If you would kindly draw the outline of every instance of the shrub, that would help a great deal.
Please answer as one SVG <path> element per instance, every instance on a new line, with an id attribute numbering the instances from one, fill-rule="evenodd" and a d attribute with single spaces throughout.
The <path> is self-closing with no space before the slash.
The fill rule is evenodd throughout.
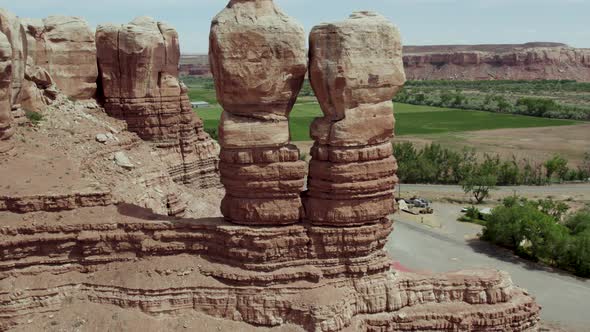
<path id="1" fill-rule="evenodd" d="M 217 141 L 219 140 L 218 129 L 216 128 L 205 128 L 205 132 L 207 132 L 212 139 Z"/>
<path id="2" fill-rule="evenodd" d="M 25 115 L 30 122 L 35 125 L 39 124 L 43 119 L 43 115 L 40 113 L 32 111 L 26 110 L 25 113 Z"/>
<path id="3" fill-rule="evenodd" d="M 553 157 L 545 162 L 544 165 L 546 169 L 547 178 L 550 179 L 556 174 L 560 180 L 565 179 L 566 175 L 568 171 L 568 161 L 562 157 L 558 155 L 554 155 Z"/>

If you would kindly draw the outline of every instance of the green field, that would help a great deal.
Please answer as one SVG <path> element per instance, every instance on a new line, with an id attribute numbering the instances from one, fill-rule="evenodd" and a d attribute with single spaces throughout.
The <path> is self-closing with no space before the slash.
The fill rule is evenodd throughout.
<path id="1" fill-rule="evenodd" d="M 412 135 L 420 135 L 454 133 L 470 131 L 512 128 L 525 128 L 572 125 L 581 122 L 570 120 L 564 120 L 494 112 L 476 111 L 468 109 L 445 108 L 441 107 L 395 103 L 396 131 L 397 136 Z M 310 141 L 309 128 L 314 118 L 322 116 L 320 108 L 307 81 L 290 116 L 290 128 L 293 141 Z M 216 130 L 222 110 L 217 101 L 213 81 L 209 78 L 184 77 L 183 81 L 189 88 L 189 96 L 192 101 L 205 101 L 210 103 L 212 107 L 197 110 L 198 115 L 204 120 L 207 131 Z M 451 83 L 444 83 L 431 82 L 439 85 Z M 476 84 L 482 85 L 484 83 L 471 83 Z M 415 84 L 426 84 L 419 82 Z"/>
<path id="2" fill-rule="evenodd" d="M 523 128 L 538 127 L 559 126 L 576 124 L 576 121 L 552 119 L 488 112 L 463 110 L 404 104 L 397 103 L 395 107 L 396 123 L 396 135 L 405 135 L 432 134 L 509 128 Z M 290 118 L 291 133 L 293 141 L 310 141 L 309 131 L 310 125 L 314 118 L 322 115 L 318 103 L 303 103 L 295 106 Z M 213 129 L 217 128 L 222 109 L 216 105 L 210 108 L 200 109 L 197 113 L 204 121 L 206 129 Z"/>

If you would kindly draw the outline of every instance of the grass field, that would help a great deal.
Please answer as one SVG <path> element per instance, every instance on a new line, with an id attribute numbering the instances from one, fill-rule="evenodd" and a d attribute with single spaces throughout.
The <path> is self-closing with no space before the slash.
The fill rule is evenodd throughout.
<path id="1" fill-rule="evenodd" d="M 576 121 L 562 120 L 515 115 L 487 112 L 462 110 L 403 104 L 395 104 L 396 124 L 396 134 L 400 136 L 407 135 L 435 134 L 497 129 L 543 127 L 560 126 L 576 124 Z M 313 119 L 322 115 L 318 103 L 304 103 L 295 105 L 290 118 L 291 133 L 293 141 L 310 141 L 309 131 L 310 125 Z M 222 109 L 216 105 L 210 108 L 200 109 L 197 113 L 204 121 L 207 129 L 217 128 Z"/>
<path id="2" fill-rule="evenodd" d="M 580 123 L 575 121 L 526 116 L 502 113 L 467 110 L 397 103 L 395 107 L 396 125 L 396 134 L 400 136 L 449 134 L 484 130 L 562 126 Z M 205 127 L 210 130 L 217 128 L 222 109 L 217 103 L 213 81 L 209 78 L 190 78 L 182 78 L 189 88 L 189 96 L 192 101 L 205 101 L 211 104 L 210 108 L 200 109 L 196 112 L 204 121 Z M 314 96 L 303 92 L 290 115 L 290 128 L 293 141 L 310 141 L 309 128 L 314 118 L 322 116 L 321 110 Z M 312 90 L 307 84 L 303 90 Z"/>

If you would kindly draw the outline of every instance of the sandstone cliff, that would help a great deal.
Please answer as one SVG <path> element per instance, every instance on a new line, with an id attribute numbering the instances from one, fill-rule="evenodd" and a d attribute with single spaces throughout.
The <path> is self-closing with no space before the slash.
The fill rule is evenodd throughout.
<path id="1" fill-rule="evenodd" d="M 404 49 L 404 65 L 408 79 L 415 80 L 522 80 L 559 79 L 576 80 L 582 82 L 590 82 L 590 49 L 575 49 L 563 44 L 549 43 L 531 43 L 519 45 L 430 46 L 409 46 Z"/>

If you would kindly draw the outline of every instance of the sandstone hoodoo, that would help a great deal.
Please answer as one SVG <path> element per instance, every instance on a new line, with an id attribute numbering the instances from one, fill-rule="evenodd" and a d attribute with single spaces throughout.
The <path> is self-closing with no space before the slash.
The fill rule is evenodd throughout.
<path id="1" fill-rule="evenodd" d="M 192 111 L 186 88 L 178 79 L 179 46 L 177 32 L 167 24 L 145 17 L 140 17 L 123 26 L 106 25 L 98 26 L 96 34 L 97 52 L 101 83 L 107 113 L 127 122 L 129 130 L 135 132 L 143 139 L 154 143 L 162 158 L 168 162 L 168 170 L 174 181 L 202 188 L 217 186 L 217 156 L 218 146 L 204 131 L 202 122 Z"/>
<path id="2" fill-rule="evenodd" d="M 19 98 L 20 92 L 23 85 L 25 74 L 27 58 L 27 46 L 25 33 L 19 19 L 13 14 L 1 8 L 0 9 L 0 30 L 7 38 L 12 50 L 12 64 L 11 101 L 13 109 L 18 108 Z"/>
<path id="3" fill-rule="evenodd" d="M 305 208 L 308 220 L 313 224 L 330 225 L 359 225 L 371 223 L 387 222 L 387 216 L 393 212 L 393 194 L 396 181 L 396 162 L 392 154 L 391 140 L 393 136 L 394 123 L 392 98 L 406 81 L 401 60 L 402 47 L 398 30 L 382 16 L 368 12 L 357 12 L 343 22 L 318 25 L 312 31 L 310 37 L 310 81 L 325 115 L 312 123 L 311 135 L 315 142 L 312 151 Z"/>
<path id="4" fill-rule="evenodd" d="M 23 19 L 22 24 L 26 33 L 26 37 L 29 61 L 26 65 L 34 65 L 44 68 L 51 76 L 61 91 L 67 96 L 81 100 L 93 98 L 96 96 L 98 71 L 96 59 L 96 48 L 94 32 L 90 28 L 85 20 L 79 17 L 57 16 L 51 16 L 44 19 Z"/>
<path id="5" fill-rule="evenodd" d="M 11 147 L 9 140 L 13 133 L 12 125 L 11 92 L 12 70 L 12 49 L 7 37 L 3 32 L 0 32 L 0 153 L 8 151 Z"/>
<path id="6" fill-rule="evenodd" d="M 217 97 L 224 110 L 219 129 L 221 152 L 220 173 L 227 193 L 222 203 L 222 213 L 227 219 L 240 224 L 290 224 L 298 222 L 302 216 L 300 193 L 304 184 L 305 162 L 299 160 L 299 150 L 290 143 L 288 118 L 303 83 L 307 67 L 304 30 L 299 24 L 285 14 L 270 0 L 232 0 L 224 10 L 215 17 L 212 23 L 210 37 L 210 62 L 216 85 Z"/>

